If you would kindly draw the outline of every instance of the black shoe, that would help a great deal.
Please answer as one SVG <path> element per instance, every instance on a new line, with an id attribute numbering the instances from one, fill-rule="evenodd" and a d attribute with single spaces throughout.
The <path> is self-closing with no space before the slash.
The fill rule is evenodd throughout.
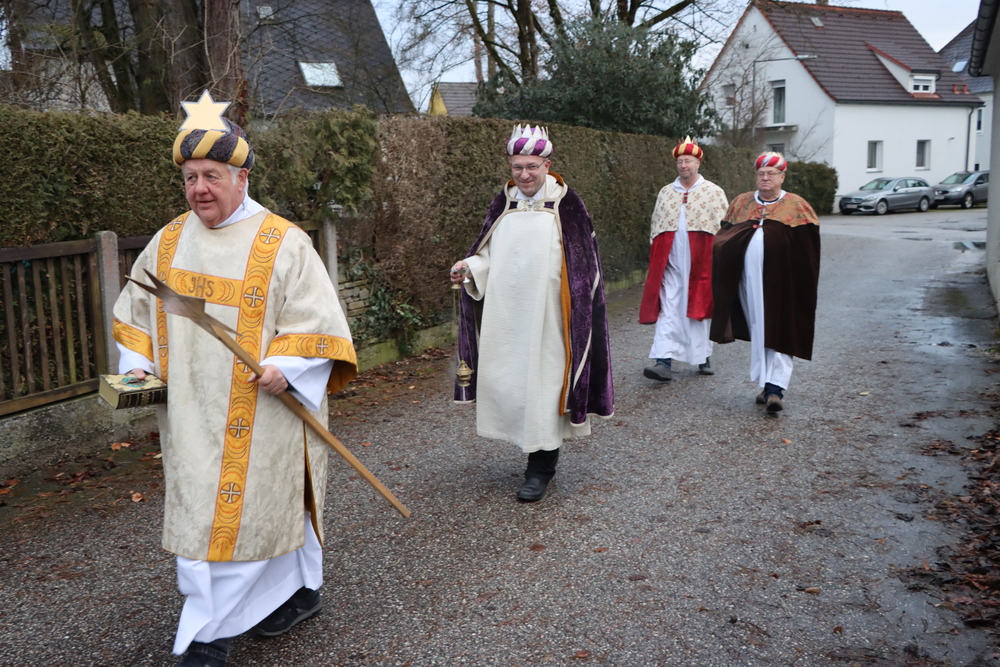
<path id="1" fill-rule="evenodd" d="M 250 632 L 258 637 L 272 637 L 284 634 L 297 624 L 317 614 L 322 608 L 322 600 L 318 591 L 302 587 L 296 593 L 267 617 L 255 626 Z"/>
<path id="2" fill-rule="evenodd" d="M 658 359 L 655 364 L 644 368 L 643 375 L 647 378 L 663 382 L 668 382 L 672 380 L 671 369 L 671 359 Z"/>
<path id="3" fill-rule="evenodd" d="M 225 667 L 227 663 L 231 640 L 230 638 L 221 638 L 208 643 L 193 641 L 190 645 L 186 656 L 178 663 L 176 667 Z"/>
<path id="4" fill-rule="evenodd" d="M 776 394 L 769 394 L 766 399 L 766 411 L 772 413 L 778 412 L 783 410 L 782 398 Z"/>
<path id="5" fill-rule="evenodd" d="M 540 500 L 545 494 L 547 489 L 548 483 L 538 478 L 533 477 L 525 480 L 523 485 L 517 495 L 518 500 L 526 502 L 534 502 Z"/>
<path id="6" fill-rule="evenodd" d="M 715 371 L 711 368 L 710 361 L 710 357 L 707 357 L 705 363 L 698 365 L 698 373 L 701 375 L 714 375 Z"/>

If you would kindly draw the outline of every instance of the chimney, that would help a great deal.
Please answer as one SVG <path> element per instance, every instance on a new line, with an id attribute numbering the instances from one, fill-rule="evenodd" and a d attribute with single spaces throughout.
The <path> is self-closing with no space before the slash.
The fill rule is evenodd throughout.
<path id="1" fill-rule="evenodd" d="M 957 84 L 954 84 L 953 82 L 953 94 L 958 94 Z"/>
<path id="2" fill-rule="evenodd" d="M 963 84 L 963 94 L 970 94 L 967 84 Z"/>
<path id="3" fill-rule="evenodd" d="M 816 4 L 819 6 L 828 6 L 828 4 L 829 0 L 816 0 Z"/>

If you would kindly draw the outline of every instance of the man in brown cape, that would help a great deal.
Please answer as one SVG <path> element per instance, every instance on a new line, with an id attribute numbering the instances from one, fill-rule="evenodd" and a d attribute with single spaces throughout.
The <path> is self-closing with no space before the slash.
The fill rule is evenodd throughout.
<path id="1" fill-rule="evenodd" d="M 783 410 L 783 392 L 788 388 L 792 371 L 792 356 L 811 360 L 814 329 L 820 254 L 818 219 L 813 209 L 803 198 L 782 189 L 787 163 L 779 153 L 765 153 L 755 160 L 758 190 L 738 195 L 731 203 L 713 246 L 713 280 L 714 312 L 711 331 L 712 341 L 722 344 L 738 339 L 751 341 L 751 379 L 764 389 L 756 398 L 757 404 L 764 404 L 768 412 L 774 413 Z"/>

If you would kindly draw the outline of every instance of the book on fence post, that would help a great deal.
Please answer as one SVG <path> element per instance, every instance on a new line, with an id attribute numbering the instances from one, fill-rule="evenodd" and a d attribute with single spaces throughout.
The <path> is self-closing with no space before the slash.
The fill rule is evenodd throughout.
<path id="1" fill-rule="evenodd" d="M 99 392 L 100 397 L 116 409 L 139 407 L 167 403 L 167 385 L 154 375 L 148 374 L 141 380 L 133 375 L 102 375 Z"/>

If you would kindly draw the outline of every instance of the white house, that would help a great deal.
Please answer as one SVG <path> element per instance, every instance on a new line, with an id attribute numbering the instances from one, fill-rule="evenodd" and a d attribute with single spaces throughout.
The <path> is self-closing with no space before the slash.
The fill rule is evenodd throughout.
<path id="1" fill-rule="evenodd" d="M 989 168 L 991 152 L 994 81 L 990 76 L 970 76 L 967 70 L 970 57 L 976 21 L 973 21 L 944 47 L 939 52 L 946 64 L 968 85 L 968 89 L 984 102 L 984 107 L 979 108 L 975 113 L 974 128 L 976 136 L 976 158 L 972 168 L 976 170 Z"/>
<path id="2" fill-rule="evenodd" d="M 996 0 L 981 0 L 977 19 L 973 31 L 969 62 L 966 69 L 972 77 L 988 76 L 994 81 L 994 87 L 1000 86 L 1000 30 L 995 28 L 1000 12 L 1000 2 Z M 1000 304 L 1000 206 L 991 206 L 988 213 L 986 252 L 986 269 L 994 300 Z M 1000 179 L 992 179 L 989 185 L 989 198 L 994 202 L 1000 201 Z M 991 172 L 1000 169 L 1000 150 L 991 152 Z M 994 105 L 991 121 L 1000 128 L 1000 105 Z"/>
<path id="3" fill-rule="evenodd" d="M 703 84 L 714 98 L 723 122 L 732 128 L 752 127 L 758 144 L 794 159 L 822 162 L 836 168 L 839 178 L 838 195 L 854 190 L 875 177 L 917 176 L 934 184 L 955 171 L 970 169 L 976 164 L 975 112 L 984 104 L 925 41 L 901 12 L 758 0 L 752 0 L 709 71 Z"/>

